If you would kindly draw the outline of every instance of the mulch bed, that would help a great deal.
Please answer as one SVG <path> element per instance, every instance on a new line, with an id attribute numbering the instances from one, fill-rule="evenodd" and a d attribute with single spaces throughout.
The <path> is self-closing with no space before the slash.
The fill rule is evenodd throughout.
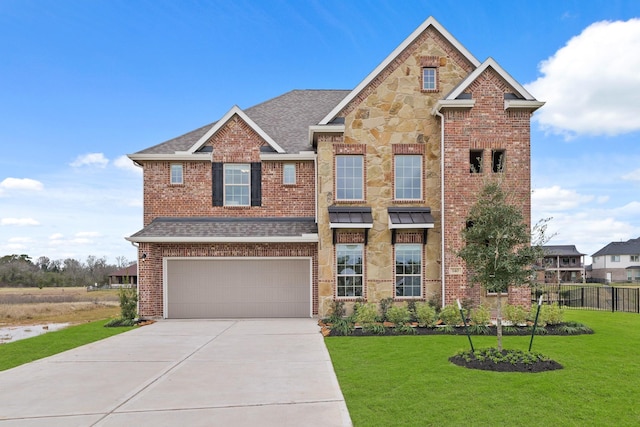
<path id="1" fill-rule="evenodd" d="M 455 327 L 451 329 L 447 329 L 442 327 L 416 327 L 413 328 L 415 333 L 411 335 L 466 335 L 466 331 L 464 327 Z M 536 335 L 572 335 L 583 334 L 592 332 L 567 333 L 563 328 L 564 324 L 548 325 L 544 328 L 545 333 L 540 333 L 542 328 L 539 327 Z M 403 335 L 397 333 L 393 327 L 386 327 L 384 334 L 373 334 L 368 332 L 357 326 L 349 336 L 394 336 Z M 532 332 L 530 327 L 523 326 L 508 328 L 503 327 L 503 336 L 530 336 Z M 494 326 L 489 326 L 487 334 L 478 334 L 470 333 L 474 336 L 478 335 L 497 336 L 497 328 Z M 326 336 L 344 336 L 335 330 L 331 330 L 326 333 Z"/>
<path id="2" fill-rule="evenodd" d="M 537 373 L 561 369 L 564 367 L 559 363 L 552 360 L 542 360 L 531 363 L 523 363 L 495 362 L 489 359 L 481 360 L 474 358 L 468 361 L 462 356 L 457 355 L 449 358 L 449 361 L 459 366 L 471 369 L 485 370 L 499 372 L 512 372 Z M 506 350 L 503 350 L 503 354 L 506 354 Z"/>

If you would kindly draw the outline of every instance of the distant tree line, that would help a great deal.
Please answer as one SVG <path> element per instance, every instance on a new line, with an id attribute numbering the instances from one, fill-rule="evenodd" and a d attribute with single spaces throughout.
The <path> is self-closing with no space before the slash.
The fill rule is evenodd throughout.
<path id="1" fill-rule="evenodd" d="M 52 260 L 45 256 L 40 257 L 34 261 L 27 255 L 18 255 L 14 254 L 0 257 L 0 286 L 7 287 L 52 287 L 102 285 L 107 284 L 109 275 L 116 271 L 134 263 L 123 257 L 116 257 L 117 264 L 108 264 L 106 258 L 99 258 L 95 256 L 88 256 L 85 262 L 70 258 L 62 260 Z"/>

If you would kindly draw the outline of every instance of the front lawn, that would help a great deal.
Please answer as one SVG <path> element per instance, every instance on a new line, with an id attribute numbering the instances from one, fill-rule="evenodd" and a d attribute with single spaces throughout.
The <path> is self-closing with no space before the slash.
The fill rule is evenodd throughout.
<path id="1" fill-rule="evenodd" d="M 329 337 L 325 338 L 354 426 L 599 426 L 603 425 L 640 426 L 640 406 L 637 402 L 640 396 L 640 314 L 566 310 L 565 320 L 582 322 L 594 330 L 594 335 L 562 336 L 535 336 L 532 350 L 542 353 L 563 365 L 564 369 L 541 373 L 504 373 L 467 369 L 450 363 L 447 358 L 469 347 L 466 336 Z M 529 337 L 504 336 L 504 348 L 528 350 Z M 475 348 L 496 346 L 496 337 L 473 336 Z"/>
<path id="2" fill-rule="evenodd" d="M 69 327 L 58 331 L 51 332 L 31 338 L 11 342 L 0 345 L 0 371 L 8 369 L 36 360 L 46 357 L 96 341 L 130 330 L 133 327 L 105 328 L 104 325 L 108 320 L 102 320 Z"/>

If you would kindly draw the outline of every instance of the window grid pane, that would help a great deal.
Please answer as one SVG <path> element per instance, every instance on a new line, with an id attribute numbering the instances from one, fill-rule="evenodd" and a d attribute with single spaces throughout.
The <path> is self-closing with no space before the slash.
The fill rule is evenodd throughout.
<path id="1" fill-rule="evenodd" d="M 294 164 L 285 164 L 283 170 L 283 183 L 288 185 L 295 184 L 296 182 L 296 169 Z"/>
<path id="2" fill-rule="evenodd" d="M 421 275 L 422 269 L 422 250 L 421 245 L 411 244 L 399 244 L 395 246 L 396 256 L 396 297 L 420 297 L 422 290 L 422 279 Z"/>
<path id="3" fill-rule="evenodd" d="M 336 161 L 336 200 L 363 200 L 363 156 L 337 156 Z"/>
<path id="4" fill-rule="evenodd" d="M 422 157 L 415 155 L 397 155 L 395 158 L 395 199 L 400 200 L 420 200 L 422 191 L 421 185 L 422 179 Z"/>
<path id="5" fill-rule="evenodd" d="M 423 68 L 423 90 L 435 90 L 436 88 L 436 72 L 435 68 Z"/>
<path id="6" fill-rule="evenodd" d="M 181 164 L 172 164 L 171 167 L 171 184 L 182 184 L 183 182 L 183 168 Z"/>
<path id="7" fill-rule="evenodd" d="M 363 294 L 363 266 L 362 245 L 341 245 L 336 245 L 337 275 L 337 296 L 342 297 L 361 297 Z"/>
<path id="8" fill-rule="evenodd" d="M 250 200 L 250 166 L 247 164 L 224 164 L 224 191 L 225 193 L 224 204 L 230 206 L 249 206 Z"/>

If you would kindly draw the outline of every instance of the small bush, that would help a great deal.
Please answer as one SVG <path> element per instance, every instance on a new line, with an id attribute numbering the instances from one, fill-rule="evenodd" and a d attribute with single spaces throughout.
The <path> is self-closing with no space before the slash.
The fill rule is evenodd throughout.
<path id="1" fill-rule="evenodd" d="M 542 326 L 551 325 L 556 325 L 562 323 L 564 314 L 563 309 L 555 303 L 551 305 L 543 305 L 540 307 L 540 311 L 538 319 L 538 325 Z M 530 316 L 530 320 L 535 320 L 537 306 L 533 306 L 531 310 Z"/>
<path id="2" fill-rule="evenodd" d="M 481 305 L 476 307 L 471 310 L 471 320 L 475 325 L 484 326 L 491 324 L 491 315 L 490 310 L 485 306 Z"/>
<path id="3" fill-rule="evenodd" d="M 136 321 L 132 319 L 115 318 L 110 320 L 106 323 L 105 322 L 104 327 L 129 327 L 134 326 L 136 325 Z"/>
<path id="4" fill-rule="evenodd" d="M 525 324 L 528 314 L 524 308 L 520 306 L 508 304 L 503 307 L 503 319 L 509 321 L 513 325 L 518 325 Z"/>
<path id="5" fill-rule="evenodd" d="M 122 319 L 129 320 L 134 320 L 137 316 L 137 305 L 138 299 L 137 290 L 134 288 L 120 288 L 119 293 L 119 298 L 121 311 L 121 315 Z"/>
<path id="6" fill-rule="evenodd" d="M 440 320 L 446 325 L 455 326 L 461 323 L 461 318 L 459 309 L 452 305 L 448 305 L 443 307 L 439 315 Z"/>
<path id="7" fill-rule="evenodd" d="M 339 320 L 343 318 L 346 314 L 345 304 L 344 301 L 334 300 L 331 304 L 331 313 L 328 319 L 330 323 L 334 323 Z"/>
<path id="8" fill-rule="evenodd" d="M 389 308 L 393 305 L 393 298 L 389 297 L 390 298 L 385 298 L 380 301 L 380 311 L 381 309 L 382 320 L 384 321 L 388 320 L 387 316 L 387 312 Z"/>
<path id="9" fill-rule="evenodd" d="M 379 314 L 377 305 L 373 303 L 359 304 L 359 303 L 354 306 L 355 308 L 355 321 L 363 325 L 376 322 Z"/>
<path id="10" fill-rule="evenodd" d="M 389 322 L 393 323 L 397 326 L 403 325 L 409 322 L 411 318 L 411 314 L 408 308 L 404 305 L 402 306 L 392 306 L 388 308 L 386 317 Z"/>
<path id="11" fill-rule="evenodd" d="M 355 327 L 354 323 L 349 319 L 341 318 L 333 322 L 331 329 L 333 333 L 335 331 L 336 335 L 341 335 L 345 336 L 350 335 L 354 332 Z"/>
<path id="12" fill-rule="evenodd" d="M 436 312 L 435 308 L 427 303 L 423 302 L 421 303 L 417 303 L 415 307 L 415 313 L 418 324 L 422 327 L 430 327 L 434 325 L 437 318 Z"/>

